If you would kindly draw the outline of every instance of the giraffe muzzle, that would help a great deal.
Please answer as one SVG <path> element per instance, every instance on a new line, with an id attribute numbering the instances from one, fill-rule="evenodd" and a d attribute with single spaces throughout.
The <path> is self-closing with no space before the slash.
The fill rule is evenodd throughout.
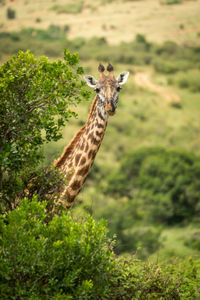
<path id="1" fill-rule="evenodd" d="M 113 102 L 113 100 L 110 101 L 106 103 L 108 103 L 107 106 L 107 113 L 110 115 L 114 115 L 115 113 L 116 108 Z"/>

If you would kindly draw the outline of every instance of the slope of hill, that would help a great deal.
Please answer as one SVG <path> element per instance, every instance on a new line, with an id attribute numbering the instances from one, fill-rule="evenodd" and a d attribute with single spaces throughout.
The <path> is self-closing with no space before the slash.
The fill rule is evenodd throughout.
<path id="1" fill-rule="evenodd" d="M 96 1 L 88 0 L 74 2 L 71 0 L 43 1 L 15 0 L 13 1 L 6 1 L 6 5 L 0 6 L 0 30 L 9 31 L 17 30 L 27 27 L 46 28 L 52 24 L 62 26 L 67 25 L 71 28 L 68 34 L 70 39 L 78 37 L 90 38 L 94 36 L 104 36 L 110 43 L 115 44 L 124 41 L 129 41 L 133 39 L 137 33 L 142 33 L 151 41 L 162 42 L 166 40 L 173 40 L 179 43 L 199 43 L 200 25 L 200 16 L 199 14 L 200 0 L 182 1 L 178 4 L 170 5 L 165 4 L 170 1 L 151 0 L 132 1 L 114 0 L 100 0 Z M 15 18 L 11 19 L 7 19 L 7 10 L 12 8 L 16 13 Z M 180 2 L 178 1 L 171 1 L 172 2 Z"/>

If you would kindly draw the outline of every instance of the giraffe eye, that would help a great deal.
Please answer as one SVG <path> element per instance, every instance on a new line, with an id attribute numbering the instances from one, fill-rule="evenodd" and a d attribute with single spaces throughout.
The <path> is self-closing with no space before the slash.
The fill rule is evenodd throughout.
<path id="1" fill-rule="evenodd" d="M 117 92 L 120 92 L 121 88 L 120 86 L 118 87 L 117 88 Z"/>
<path id="2" fill-rule="evenodd" d="M 100 92 L 100 89 L 99 88 L 95 88 L 95 92 L 98 93 Z"/>

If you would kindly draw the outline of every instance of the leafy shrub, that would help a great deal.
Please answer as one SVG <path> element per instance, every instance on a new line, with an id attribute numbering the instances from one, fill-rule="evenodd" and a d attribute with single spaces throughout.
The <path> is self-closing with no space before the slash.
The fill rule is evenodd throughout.
<path id="1" fill-rule="evenodd" d="M 47 224 L 45 222 L 47 216 L 44 203 L 38 203 L 36 198 L 31 202 L 25 198 L 18 208 L 7 215 L 5 224 L 3 216 L 0 221 L 1 232 L 0 249 L 1 254 L 0 261 L 0 298 L 3 299 L 67 299 L 98 299 L 106 297 L 108 286 L 108 276 L 112 267 L 112 253 L 108 246 L 108 241 L 106 237 L 106 228 L 103 221 L 96 224 L 92 218 L 88 218 L 86 222 L 78 223 L 73 221 L 69 214 L 64 214 L 60 217 L 56 216 Z"/>
<path id="2" fill-rule="evenodd" d="M 64 53 L 64 61 L 51 62 L 45 57 L 35 58 L 33 54 L 29 52 L 20 52 L 11 58 L 4 64 L 0 68 L 0 92 L 1 96 L 0 109 L 0 142 L 1 146 L 0 159 L 0 178 L 1 196 L 9 205 L 16 200 L 17 194 L 23 190 L 22 175 L 32 168 L 37 166 L 43 157 L 41 150 L 41 146 L 45 143 L 51 141 L 57 141 L 62 137 L 61 130 L 69 118 L 76 115 L 73 111 L 68 109 L 69 104 L 76 104 L 80 102 L 82 98 L 88 96 L 84 82 L 80 80 L 80 75 L 83 71 L 81 67 L 76 66 L 79 60 L 77 54 L 72 54 L 66 49 Z M 17 192 L 14 197 L 13 191 Z M 8 190 L 11 193 L 9 198 Z"/>
<path id="3" fill-rule="evenodd" d="M 195 232 L 186 240 L 185 245 L 192 248 L 200 251 L 200 231 L 197 231 Z"/>
<path id="4" fill-rule="evenodd" d="M 161 3 L 164 4 L 169 5 L 178 4 L 182 3 L 186 1 L 192 1 L 190 0 L 162 0 Z"/>
<path id="5" fill-rule="evenodd" d="M 180 49 L 180 47 L 174 42 L 170 41 L 166 41 L 161 45 L 157 46 L 155 51 L 156 51 L 157 54 L 162 55 L 172 56 L 173 55 L 179 53 Z"/>
<path id="6" fill-rule="evenodd" d="M 112 296 L 108 299 L 124 299 L 129 300 L 136 299 L 140 300 L 153 299 L 165 299 L 169 300 L 174 299 L 174 300 L 187 299 L 199 299 L 200 295 L 200 274 L 199 269 L 200 265 L 200 261 L 194 261 L 192 260 L 184 261 L 180 263 L 172 265 L 172 264 L 161 265 L 150 263 L 143 263 L 130 256 L 131 257 L 120 258 L 116 260 L 116 269 L 113 273 Z"/>
<path id="7" fill-rule="evenodd" d="M 25 37 L 27 38 L 31 36 L 33 38 L 31 39 L 49 41 L 61 40 L 65 40 L 65 29 L 55 25 L 50 25 L 47 30 L 31 28 L 26 28 L 21 30 L 20 35 Z"/>
<path id="8" fill-rule="evenodd" d="M 37 17 L 35 21 L 36 23 L 40 23 L 42 21 L 41 18 Z"/>
<path id="9" fill-rule="evenodd" d="M 63 29 L 66 34 L 70 29 L 70 25 L 66 25 L 68 24 L 64 25 L 64 28 Z"/>
<path id="10" fill-rule="evenodd" d="M 16 11 L 14 9 L 10 8 L 8 8 L 7 11 L 7 18 L 10 19 L 15 19 L 16 17 Z"/>
<path id="11" fill-rule="evenodd" d="M 125 157 L 118 171 L 109 178 L 106 192 L 112 194 L 116 197 L 118 195 L 121 197 L 125 196 L 129 198 L 139 199 L 141 204 L 141 209 L 143 209 L 149 217 L 153 216 L 153 219 L 158 221 L 167 222 L 168 224 L 177 223 L 184 221 L 188 221 L 198 215 L 198 207 L 200 196 L 200 187 L 199 183 L 200 169 L 200 159 L 192 154 L 184 152 L 172 150 L 167 150 L 163 148 L 153 147 L 155 148 L 144 148 L 130 154 Z"/>
<path id="12" fill-rule="evenodd" d="M 184 1 L 182 0 L 164 0 L 162 3 L 169 5 L 178 4 Z"/>
<path id="13" fill-rule="evenodd" d="M 180 102 L 174 102 L 170 103 L 170 106 L 177 109 L 181 109 L 182 107 L 182 103 Z"/>
<path id="14" fill-rule="evenodd" d="M 114 250 L 116 254 L 127 253 L 137 253 L 138 258 L 145 259 L 151 254 L 158 250 L 162 245 L 160 238 L 161 233 L 161 229 L 159 226 L 155 227 L 151 225 L 145 224 L 145 220 L 141 225 L 142 216 L 136 201 L 131 200 L 125 201 L 125 199 L 120 200 L 114 199 L 119 203 L 111 205 L 105 209 L 101 210 L 97 216 L 100 218 L 104 217 L 108 222 L 109 233 L 110 237 L 116 235 L 116 241 L 115 245 Z"/>
<path id="15" fill-rule="evenodd" d="M 160 59 L 156 59 L 153 64 L 156 71 L 162 73 L 167 74 L 171 74 L 175 73 L 179 70 L 175 63 L 174 62 L 166 61 Z"/>
<path id="16" fill-rule="evenodd" d="M 30 201 L 34 195 L 37 195 L 38 201 L 42 201 L 46 200 L 48 204 L 47 203 L 47 208 L 50 218 L 53 211 L 55 212 L 55 199 L 61 191 L 64 184 L 66 184 L 66 180 L 63 175 L 59 170 L 52 167 L 48 169 L 41 167 L 30 167 L 23 170 L 17 174 L 11 171 L 6 176 L 4 175 L 1 181 L 2 186 L 0 196 L 0 213 L 8 212 L 8 211 L 13 209 L 19 205 L 21 199 L 22 199 L 26 196 Z M 60 209 L 57 206 L 56 211 Z"/>
<path id="17" fill-rule="evenodd" d="M 76 50 L 80 50 L 86 43 L 85 39 L 81 37 L 78 37 L 74 39 L 73 42 L 73 46 Z"/>
<path id="18" fill-rule="evenodd" d="M 182 88 L 188 88 L 189 87 L 189 83 L 187 78 L 184 73 L 184 75 L 181 75 L 179 74 L 177 81 L 179 87 Z"/>
<path id="19" fill-rule="evenodd" d="M 129 247 L 127 247 L 123 250 L 134 253 L 135 252 L 139 258 L 144 259 L 145 259 L 150 255 L 156 251 L 161 247 L 161 243 L 160 238 L 161 230 L 162 229 L 151 226 L 141 226 L 137 227 L 134 227 L 129 229 L 125 229 L 123 233 L 124 237 L 124 241 L 129 241 Z M 125 246 L 125 243 L 121 245 Z M 119 247 L 121 246 L 120 244 Z"/>
<path id="20" fill-rule="evenodd" d="M 80 58 L 85 59 L 93 58 L 99 60 L 110 61 L 112 58 L 112 61 L 118 63 L 137 64 L 141 65 L 143 64 L 150 63 L 152 56 L 150 52 L 151 44 L 144 41 L 145 37 L 139 34 L 138 41 L 134 40 L 133 42 L 127 43 L 122 43 L 118 46 L 113 46 L 109 45 L 104 37 L 100 38 L 93 38 L 83 45 L 83 47 L 79 49 Z"/>
<path id="21" fill-rule="evenodd" d="M 101 0 L 101 3 L 102 5 L 114 2 L 115 1 L 116 2 L 118 0 Z"/>
<path id="22" fill-rule="evenodd" d="M 200 295 L 200 262 L 190 260 L 174 265 L 170 264 L 162 265 L 150 263 L 144 263 L 131 256 L 116 258 L 112 252 L 112 245 L 106 235 L 107 230 L 103 221 L 96 223 L 90 216 L 85 222 L 74 222 L 69 214 L 64 213 L 60 216 L 54 216 L 52 220 L 47 223 L 48 214 L 45 210 L 45 203 L 39 203 L 35 197 L 32 202 L 26 199 L 22 200 L 19 207 L 6 215 L 0 217 L 0 229 L 1 233 L 0 246 L 0 298 L 5 300 L 14 299 L 73 299 L 108 299 L 112 300 L 121 299 L 142 299 L 199 299 Z"/>
<path id="23" fill-rule="evenodd" d="M 77 55 L 72 55 L 66 49 L 65 54 L 65 62 L 49 62 L 47 58 L 43 57 L 37 59 L 29 52 L 20 52 L 0 67 L 0 73 L 1 104 L 0 108 L 1 128 L 1 167 L 8 168 L 17 171 L 25 164 L 31 165 L 36 163 L 41 155 L 38 150 L 44 142 L 53 140 L 55 141 L 61 138 L 61 129 L 69 118 L 75 114 L 72 111 L 66 110 L 68 106 L 66 99 L 71 103 L 76 103 L 80 101 L 83 94 L 87 95 L 83 88 L 84 84 L 79 81 L 79 75 L 82 69 L 73 70 L 72 66 L 78 63 L 78 59 Z M 55 120 L 55 115 L 59 118 Z M 41 133 L 44 129 L 44 134 Z M 77 94 L 78 88 L 80 90 Z"/>
<path id="24" fill-rule="evenodd" d="M 193 92 L 200 92 L 200 71 L 198 70 L 189 70 L 188 72 L 180 73 L 176 78 L 176 82 L 180 88 L 188 88 Z"/>
<path id="25" fill-rule="evenodd" d="M 175 43 L 176 42 L 167 41 L 160 45 L 153 45 L 153 49 L 157 57 L 154 57 L 153 64 L 154 67 L 156 71 L 167 74 L 172 74 L 177 72 L 178 71 L 184 71 L 193 68 L 199 64 L 199 57 L 196 52 L 198 48 L 199 47 L 194 47 L 180 46 Z"/>
<path id="26" fill-rule="evenodd" d="M 84 5 L 83 1 L 75 1 L 77 2 L 72 2 L 68 4 L 64 5 L 55 5 L 50 9 L 56 11 L 56 13 L 60 14 L 64 13 L 69 14 L 76 14 L 81 13 Z"/>
<path id="27" fill-rule="evenodd" d="M 146 43 L 146 39 L 144 35 L 140 34 L 137 34 L 136 36 L 136 40 L 137 42 Z"/>

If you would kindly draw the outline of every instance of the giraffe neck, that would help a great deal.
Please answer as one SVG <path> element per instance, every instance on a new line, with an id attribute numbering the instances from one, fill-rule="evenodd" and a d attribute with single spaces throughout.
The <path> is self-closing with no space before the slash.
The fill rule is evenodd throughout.
<path id="1" fill-rule="evenodd" d="M 88 119 L 86 123 L 80 130 L 72 140 L 70 144 L 66 148 L 63 153 L 60 159 L 55 163 L 55 167 L 60 168 L 65 175 L 68 180 L 68 184 L 64 189 L 61 196 L 61 202 L 69 208 L 70 208 L 83 185 L 86 179 L 90 169 L 93 163 L 100 146 L 103 139 L 107 124 L 108 117 L 100 103 L 101 99 L 97 96 L 96 96 L 93 103 Z"/>

